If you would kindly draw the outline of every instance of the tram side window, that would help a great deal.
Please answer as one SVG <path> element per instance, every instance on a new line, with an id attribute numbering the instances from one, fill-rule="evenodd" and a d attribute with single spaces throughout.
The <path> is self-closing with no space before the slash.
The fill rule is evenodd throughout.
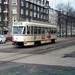
<path id="1" fill-rule="evenodd" d="M 45 29 L 45 34 L 48 34 L 49 33 L 48 28 L 47 26 Z"/>
<path id="2" fill-rule="evenodd" d="M 49 28 L 49 35 L 51 32 L 51 28 Z"/>
<path id="3" fill-rule="evenodd" d="M 24 26 L 23 34 L 25 34 L 25 28 Z"/>
<path id="4" fill-rule="evenodd" d="M 53 28 L 51 28 L 51 32 L 53 35 Z"/>
<path id="5" fill-rule="evenodd" d="M 27 26 L 27 34 L 30 34 L 30 26 Z"/>
<path id="6" fill-rule="evenodd" d="M 57 33 L 57 29 L 55 27 L 55 33 Z"/>
<path id="7" fill-rule="evenodd" d="M 49 33 L 49 31 L 48 27 L 46 27 L 47 33 Z"/>
<path id="8" fill-rule="evenodd" d="M 42 34 L 46 33 L 45 32 L 45 28 L 43 26 L 42 28 Z"/>
<path id="9" fill-rule="evenodd" d="M 54 28 L 54 35 L 56 32 L 56 28 Z"/>
<path id="10" fill-rule="evenodd" d="M 33 26 L 31 26 L 31 34 L 33 34 Z"/>
<path id="11" fill-rule="evenodd" d="M 34 26 L 34 34 L 37 34 L 37 26 Z"/>
<path id="12" fill-rule="evenodd" d="M 41 34 L 41 27 L 38 27 L 38 34 Z"/>

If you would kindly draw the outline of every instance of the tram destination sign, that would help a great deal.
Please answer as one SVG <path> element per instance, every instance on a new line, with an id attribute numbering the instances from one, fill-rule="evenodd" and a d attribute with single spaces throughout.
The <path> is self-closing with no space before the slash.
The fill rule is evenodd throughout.
<path id="1" fill-rule="evenodd" d="M 20 26 L 24 24 L 21 22 L 14 22 L 14 26 Z"/>

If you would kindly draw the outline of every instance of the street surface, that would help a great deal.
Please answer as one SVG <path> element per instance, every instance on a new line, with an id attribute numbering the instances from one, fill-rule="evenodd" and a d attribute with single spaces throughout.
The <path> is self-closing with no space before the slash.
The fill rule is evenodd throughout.
<path id="1" fill-rule="evenodd" d="M 54 44 L 50 44 L 42 46 L 33 47 L 27 48 L 28 47 L 24 48 L 15 48 L 12 44 L 11 42 L 7 42 L 6 44 L 0 44 L 0 70 L 11 68 L 13 66 L 23 65 L 27 63 L 28 64 L 32 64 L 47 65 L 51 65 L 64 66 L 71 67 L 75 67 L 75 58 L 73 57 L 74 58 L 70 57 L 64 58 L 65 53 L 66 54 L 70 54 L 70 53 L 75 51 L 75 45 L 74 41 L 75 43 L 75 39 L 72 40 L 74 44 L 73 45 L 64 47 L 60 49 L 46 52 L 47 53 L 36 53 L 36 51 L 35 50 L 43 48 L 46 49 L 44 48 L 48 49 L 46 48 L 47 46 L 50 47 L 52 45 L 54 45 L 58 43 L 63 42 L 65 40 L 66 42 L 67 38 L 58 38 L 56 42 L 58 42 Z M 35 53 L 37 54 L 34 54 Z"/>

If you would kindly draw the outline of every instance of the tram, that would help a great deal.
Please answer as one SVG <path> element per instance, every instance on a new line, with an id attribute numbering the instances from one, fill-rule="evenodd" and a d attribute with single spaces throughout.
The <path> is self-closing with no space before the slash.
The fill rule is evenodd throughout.
<path id="1" fill-rule="evenodd" d="M 43 44 L 51 42 L 54 43 L 57 38 L 57 26 L 56 25 L 44 24 L 30 22 L 18 21 L 16 22 L 14 22 L 12 26 L 12 33 L 13 35 L 12 44 L 16 46 L 16 45 L 19 46 L 25 46 L 36 45 L 39 44 L 37 45 L 42 44 Z"/>

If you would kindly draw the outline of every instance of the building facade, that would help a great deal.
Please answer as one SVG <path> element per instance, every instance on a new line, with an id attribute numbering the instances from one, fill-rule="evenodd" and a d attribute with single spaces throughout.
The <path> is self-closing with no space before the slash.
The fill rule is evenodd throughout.
<path id="1" fill-rule="evenodd" d="M 3 33 L 1 34 L 5 34 L 9 31 L 10 32 L 12 27 L 12 23 L 15 21 L 22 21 L 37 22 L 41 22 L 39 23 L 44 22 L 49 22 L 49 1 L 47 0 L 0 0 L 0 34 Z"/>
<path id="2" fill-rule="evenodd" d="M 49 7 L 49 23 L 51 24 L 55 24 L 56 26 L 57 22 L 57 16 L 58 18 L 57 10 L 53 9 L 54 8 Z"/>
<path id="3" fill-rule="evenodd" d="M 5 0 L 0 0 L 0 34 L 4 32 L 6 33 L 8 30 L 8 18 L 9 14 L 8 13 L 9 9 L 8 8 L 9 6 L 7 1 Z"/>
<path id="4" fill-rule="evenodd" d="M 57 25 L 59 30 L 58 31 L 60 37 L 66 37 L 71 36 L 69 37 L 75 36 L 75 17 L 71 15 L 70 16 L 65 14 L 66 13 L 63 13 L 59 11 L 58 11 L 57 15 L 58 13 L 57 21 Z"/>

